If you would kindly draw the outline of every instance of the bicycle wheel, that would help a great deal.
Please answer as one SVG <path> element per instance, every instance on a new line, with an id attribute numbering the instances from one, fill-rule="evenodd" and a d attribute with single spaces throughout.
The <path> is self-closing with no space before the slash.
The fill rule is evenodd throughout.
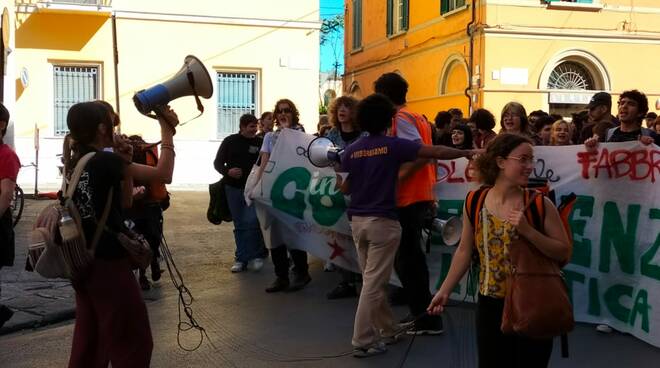
<path id="1" fill-rule="evenodd" d="M 13 225 L 15 227 L 19 221 L 21 217 L 24 207 L 24 197 L 22 188 L 17 185 L 16 184 L 14 194 L 11 205 Z"/>

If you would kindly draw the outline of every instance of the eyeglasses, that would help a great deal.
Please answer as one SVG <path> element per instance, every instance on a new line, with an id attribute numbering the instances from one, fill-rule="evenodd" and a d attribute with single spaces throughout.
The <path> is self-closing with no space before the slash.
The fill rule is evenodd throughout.
<path id="1" fill-rule="evenodd" d="M 509 159 L 513 159 L 518 161 L 522 166 L 534 165 L 536 161 L 534 157 L 526 156 L 510 156 L 506 158 Z"/>
<path id="2" fill-rule="evenodd" d="M 276 113 L 281 114 L 283 114 L 292 113 L 292 109 L 288 108 L 282 108 L 284 109 L 280 109 L 276 110 Z"/>

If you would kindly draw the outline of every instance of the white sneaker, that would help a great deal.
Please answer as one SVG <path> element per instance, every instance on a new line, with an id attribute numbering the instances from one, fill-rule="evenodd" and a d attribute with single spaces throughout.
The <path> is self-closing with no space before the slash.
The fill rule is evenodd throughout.
<path id="1" fill-rule="evenodd" d="M 243 263 L 238 261 L 234 263 L 230 270 L 231 270 L 232 273 L 237 273 L 245 271 L 246 267 L 247 266 Z"/>
<path id="2" fill-rule="evenodd" d="M 336 268 L 336 267 L 332 262 L 328 261 L 326 261 L 324 265 L 324 272 L 334 272 Z"/>
<path id="3" fill-rule="evenodd" d="M 613 332 L 613 330 L 610 326 L 602 324 L 596 326 L 596 330 L 599 332 L 608 334 Z"/>
<path id="4" fill-rule="evenodd" d="M 263 268 L 264 264 L 264 260 L 261 258 L 255 258 L 249 262 L 247 267 L 252 271 L 257 272 L 261 270 Z"/>

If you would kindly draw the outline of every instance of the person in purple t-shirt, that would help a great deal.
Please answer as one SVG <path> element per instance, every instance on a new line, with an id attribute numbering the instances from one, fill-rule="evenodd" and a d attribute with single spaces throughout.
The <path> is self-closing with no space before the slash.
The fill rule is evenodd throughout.
<path id="1" fill-rule="evenodd" d="M 386 96 L 379 94 L 373 94 L 358 103 L 356 118 L 362 130 L 369 132 L 369 136 L 362 137 L 347 147 L 343 152 L 340 172 L 349 174 L 341 184 L 342 192 L 351 195 L 348 214 L 363 276 L 363 284 L 356 314 L 352 343 L 355 357 L 366 357 L 387 352 L 384 344 L 396 341 L 398 329 L 387 299 L 386 287 L 393 270 L 394 259 L 400 240 L 401 232 L 396 209 L 396 189 L 400 166 L 406 162 L 413 161 L 420 157 L 425 158 L 452 159 L 462 157 L 471 157 L 475 152 L 471 150 L 460 150 L 442 146 L 423 145 L 413 141 L 385 135 L 396 111 L 394 106 Z"/>

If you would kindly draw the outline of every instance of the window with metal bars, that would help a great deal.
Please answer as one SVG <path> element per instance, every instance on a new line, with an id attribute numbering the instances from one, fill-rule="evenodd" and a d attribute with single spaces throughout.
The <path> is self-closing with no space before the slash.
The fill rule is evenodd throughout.
<path id="1" fill-rule="evenodd" d="M 231 134 L 238 133 L 239 129 L 239 120 L 242 115 L 248 113 L 257 115 L 257 88 L 258 86 L 257 73 L 245 72 L 218 72 L 217 75 L 217 121 L 218 119 L 217 132 L 218 138 L 223 138 Z"/>
<path id="2" fill-rule="evenodd" d="M 54 135 L 61 136 L 67 134 L 68 130 L 66 119 L 69 108 L 76 103 L 95 100 L 99 98 L 99 66 L 90 66 L 54 65 Z"/>

